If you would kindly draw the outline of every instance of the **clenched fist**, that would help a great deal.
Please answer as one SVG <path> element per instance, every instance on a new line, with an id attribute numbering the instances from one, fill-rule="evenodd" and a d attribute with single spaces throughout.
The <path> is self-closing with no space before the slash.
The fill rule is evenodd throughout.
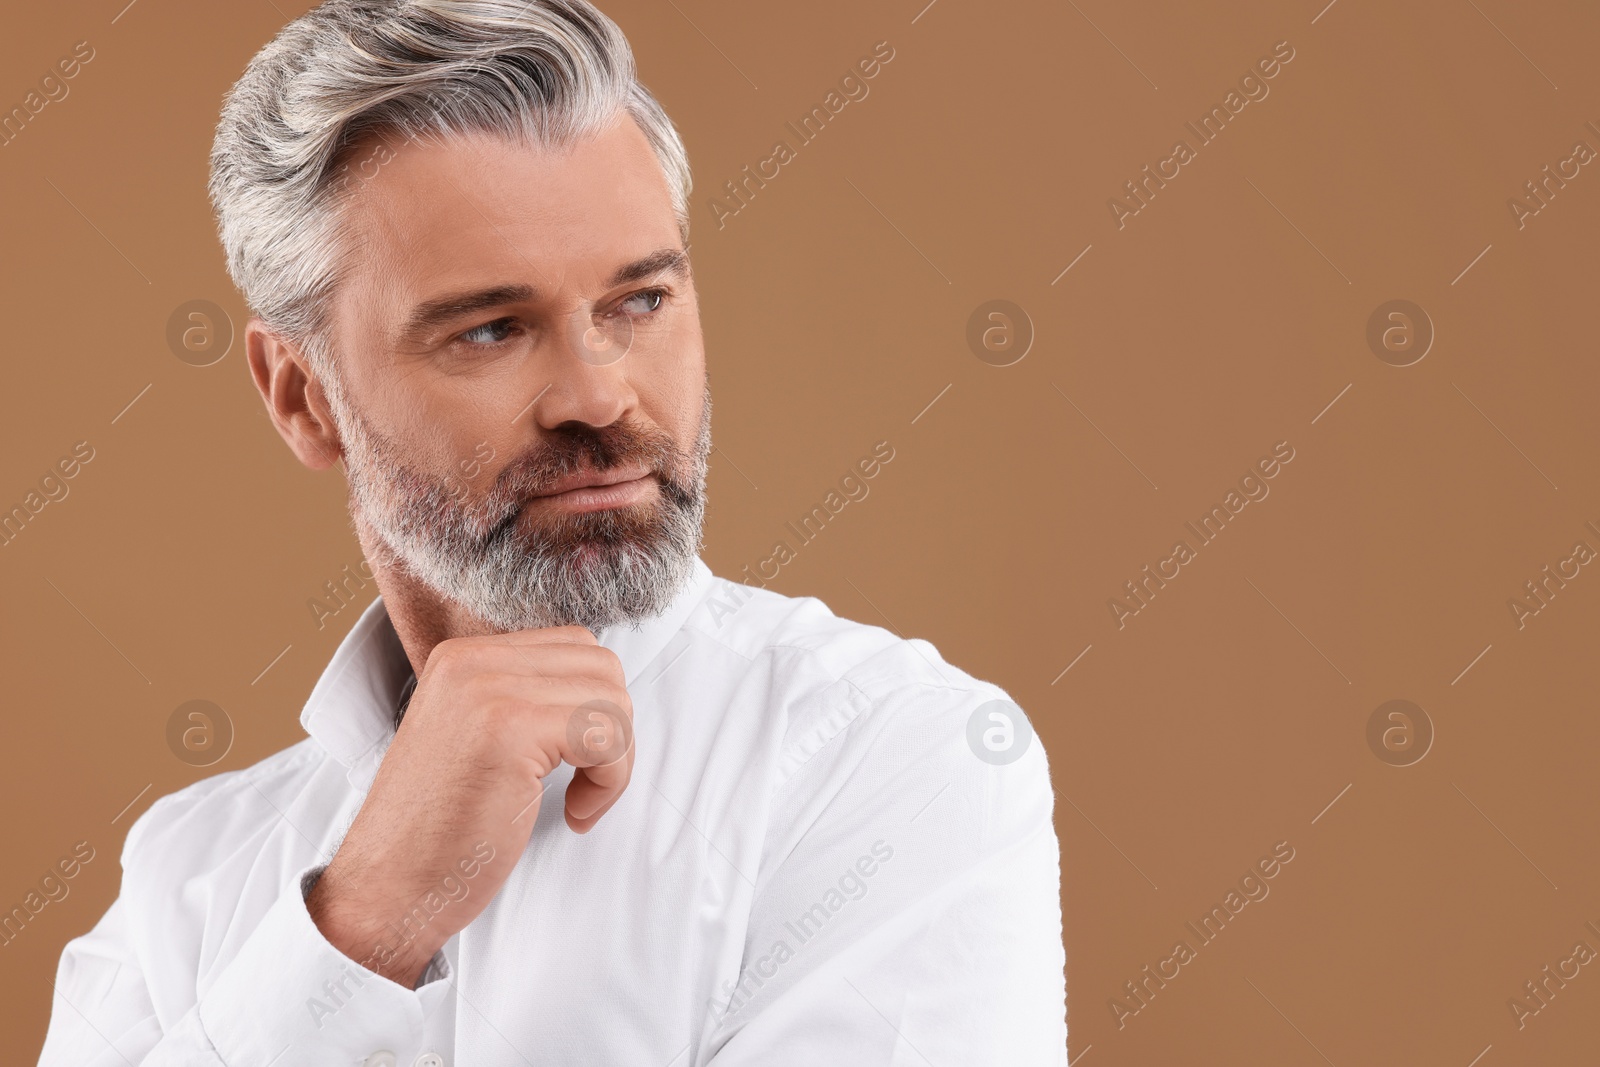
<path id="1" fill-rule="evenodd" d="M 402 722 L 351 828 L 306 901 L 310 915 L 327 940 L 355 961 L 411 989 L 436 951 L 487 906 L 523 853 L 540 806 L 543 779 L 563 761 L 577 768 L 566 793 L 565 819 L 574 832 L 586 832 L 616 802 L 629 781 L 633 764 L 631 706 L 620 660 L 584 627 L 565 626 L 445 640 L 434 647 L 419 678 Z M 422 921 L 406 922 L 424 899 L 443 910 L 421 909 Z"/>

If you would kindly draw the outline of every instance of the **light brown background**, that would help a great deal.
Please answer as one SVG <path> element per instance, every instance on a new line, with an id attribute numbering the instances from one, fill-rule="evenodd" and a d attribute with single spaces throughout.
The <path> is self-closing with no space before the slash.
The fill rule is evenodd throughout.
<path id="1" fill-rule="evenodd" d="M 1506 602 L 1600 523 L 1595 295 L 1600 163 L 1591 164 L 1520 230 L 1505 203 L 1581 138 L 1600 150 L 1600 15 L 1591 4 L 1497 0 L 1109 3 L 610 1 L 651 85 L 685 133 L 697 177 L 693 242 L 717 406 L 706 561 L 726 577 L 753 563 L 879 439 L 898 456 L 774 584 L 852 617 L 932 640 L 951 661 L 1011 691 L 1048 747 L 1058 790 L 1074 1064 L 1548 1065 L 1592 1062 L 1600 1029 L 1600 963 L 1589 965 L 1519 1031 L 1506 1002 L 1600 923 L 1596 704 L 1600 566 L 1589 566 L 1519 631 Z M 202 186 L 219 99 L 250 55 L 304 3 L 101 0 L 8 11 L 0 101 L 7 110 L 79 39 L 97 56 L 0 156 L 6 349 L 0 506 L 16 504 L 77 440 L 91 441 L 95 458 L 0 556 L 6 714 L 0 796 L 6 829 L 0 909 L 9 910 L 74 841 L 89 839 L 98 857 L 0 956 L 0 1021 L 10 1059 L 31 1063 L 42 1039 L 56 958 L 113 900 L 125 830 L 153 799 L 213 772 L 245 766 L 299 739 L 298 709 L 358 608 L 317 629 L 306 602 L 358 557 L 337 473 L 301 470 L 266 423 L 237 348 L 211 368 L 180 363 L 163 339 L 171 310 L 198 297 L 244 312 L 223 271 Z M 1197 160 L 1119 231 L 1106 201 L 1285 38 L 1296 57 Z M 1118 630 L 1106 602 L 1281 440 L 1297 457 L 1145 610 Z M 1107 1004 L 1279 840 L 1297 855 L 1215 943 L 1119 1030 Z M 707 202 L 883 39 L 897 51 L 870 88 L 720 231 Z M 193 697 L 216 701 L 237 727 L 232 751 L 214 769 L 194 770 L 167 750 L 167 717 Z M 1397 369 L 1367 348 L 1367 316 L 1396 297 L 1425 307 L 1438 334 L 1426 359 Z M 1422 762 L 1397 769 L 1367 748 L 1368 715 L 1396 696 L 1421 704 L 1438 734 Z M 973 309 L 997 297 L 1023 306 L 1038 338 L 1016 366 L 986 366 L 964 340 Z"/>

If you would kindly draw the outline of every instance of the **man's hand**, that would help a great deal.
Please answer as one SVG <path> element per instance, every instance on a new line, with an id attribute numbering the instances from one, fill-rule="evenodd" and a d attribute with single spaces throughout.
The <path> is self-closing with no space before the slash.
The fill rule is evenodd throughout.
<path id="1" fill-rule="evenodd" d="M 395 738 L 349 831 L 306 901 L 311 917 L 328 941 L 355 961 L 411 989 L 436 951 L 487 906 L 523 853 L 540 807 L 543 779 L 563 761 L 577 768 L 566 793 L 565 818 L 574 832 L 585 833 L 616 802 L 629 781 L 633 764 L 631 706 L 620 660 L 583 627 L 567 626 L 444 640 L 432 649 Z M 446 905 L 435 914 L 423 900 Z"/>

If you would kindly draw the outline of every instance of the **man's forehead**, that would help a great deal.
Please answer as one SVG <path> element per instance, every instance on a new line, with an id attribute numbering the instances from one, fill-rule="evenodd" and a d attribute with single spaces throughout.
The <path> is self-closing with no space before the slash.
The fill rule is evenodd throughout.
<path id="1" fill-rule="evenodd" d="M 666 178 L 642 133 L 630 118 L 602 133 L 556 150 L 485 134 L 464 134 L 440 142 L 412 141 L 354 156 L 371 172 L 349 203 L 345 220 L 354 256 L 352 274 L 402 300 L 426 299 L 431 293 L 518 278 L 542 291 L 556 291 L 568 283 L 588 287 L 604 284 L 622 267 L 660 249 L 679 244 L 679 233 Z"/>

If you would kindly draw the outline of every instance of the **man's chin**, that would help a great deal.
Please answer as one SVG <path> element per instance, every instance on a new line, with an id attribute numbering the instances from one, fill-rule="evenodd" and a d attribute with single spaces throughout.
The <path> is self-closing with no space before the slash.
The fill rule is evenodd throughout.
<path id="1" fill-rule="evenodd" d="M 589 572 L 600 570 L 613 571 L 620 556 L 626 552 L 625 547 L 596 540 L 584 540 L 571 545 L 564 550 L 563 564 L 576 571 Z"/>
<path id="2" fill-rule="evenodd" d="M 567 559 L 597 560 L 631 550 L 649 552 L 654 548 L 662 524 L 657 502 L 651 501 L 621 507 L 572 513 L 546 514 L 544 508 L 524 506 L 516 517 L 514 529 L 525 551 Z"/>

